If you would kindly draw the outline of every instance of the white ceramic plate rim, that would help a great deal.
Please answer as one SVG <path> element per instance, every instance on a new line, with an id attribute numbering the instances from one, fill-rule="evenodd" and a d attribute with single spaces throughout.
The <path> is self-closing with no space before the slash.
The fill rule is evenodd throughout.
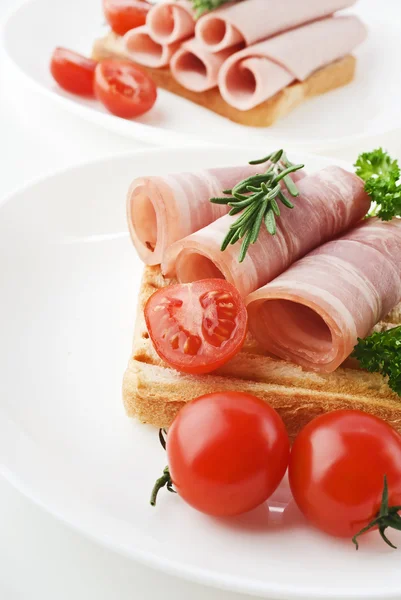
<path id="1" fill-rule="evenodd" d="M 18 5 L 11 8 L 6 14 L 3 21 L 0 25 L 0 46 L 8 62 L 28 84 L 66 110 L 71 112 L 83 118 L 96 125 L 99 125 L 99 119 L 98 114 L 89 107 L 82 105 L 70 98 L 56 94 L 39 83 L 22 69 L 12 58 L 7 51 L 5 40 L 5 33 L 9 21 L 21 10 L 28 4 L 32 4 L 37 0 L 22 0 Z M 171 132 L 149 125 L 136 122 L 135 125 L 137 129 L 135 136 L 132 136 L 124 125 L 124 120 L 110 114 L 104 113 L 102 117 L 108 125 L 108 129 L 126 137 L 130 138 L 134 137 L 148 144 L 152 144 L 171 147 Z M 199 147 L 200 144 L 211 145 L 201 140 L 195 140 L 187 135 L 174 132 L 176 140 L 176 144 L 186 145 L 187 144 L 192 145 L 196 142 Z"/>
<path id="2" fill-rule="evenodd" d="M 38 91 L 65 109 L 99 126 L 99 116 L 92 108 L 82 105 L 70 98 L 59 95 L 42 85 L 20 67 L 7 52 L 5 41 L 5 33 L 9 22 L 26 4 L 33 4 L 37 0 L 22 0 L 16 7 L 12 7 L 6 14 L 0 28 L 0 45 L 9 63 L 23 78 L 27 82 Z M 401 127 L 401 118 L 398 123 L 387 127 L 374 126 L 369 132 L 353 134 L 337 137 L 329 137 L 324 140 L 312 137 L 302 140 L 292 140 L 282 135 L 280 145 L 301 148 L 311 151 L 315 148 L 323 147 L 329 151 L 338 147 L 343 147 L 368 140 L 377 135 L 385 135 Z M 134 138 L 156 146 L 171 147 L 171 132 L 149 124 L 135 123 L 136 131 L 133 136 L 124 125 L 124 120 L 102 112 L 102 118 L 109 129 L 125 137 Z M 220 146 L 226 145 L 200 139 L 195 135 L 185 134 L 174 132 L 175 140 L 174 147 L 177 145 Z M 266 138 L 261 138 L 261 142 L 269 143 L 268 132 Z M 273 138 L 271 142 L 277 144 L 277 139 Z M 255 145 L 259 141 L 255 139 Z"/>
<path id="3" fill-rule="evenodd" d="M 187 565 L 183 565 L 178 561 L 170 560 L 164 556 L 141 550 L 138 547 L 127 549 L 100 532 L 94 531 L 72 511 L 66 515 L 50 503 L 46 502 L 41 496 L 40 490 L 29 485 L 8 468 L 6 464 L 0 463 L 0 473 L 12 486 L 29 499 L 36 505 L 56 518 L 61 522 L 92 540 L 129 558 L 133 558 L 139 562 L 162 571 L 166 573 L 205 585 L 237 592 L 274 598 L 278 600 L 288 600 L 290 594 L 292 598 L 314 600 L 339 598 L 341 593 L 341 598 L 362 598 L 379 600 L 379 598 L 399 598 L 401 593 L 401 583 L 398 589 L 387 591 L 385 596 L 379 596 L 368 588 L 361 589 L 356 592 L 351 591 L 347 588 L 333 592 L 324 587 L 314 587 L 310 589 L 304 587 L 301 591 L 296 586 L 275 584 L 270 589 L 248 578 L 237 578 L 229 574 L 224 580 L 208 570 Z M 12 201 L 21 194 L 49 179 L 56 178 L 60 175 L 121 158 L 134 158 L 139 155 L 148 154 L 154 157 L 165 155 L 166 149 L 146 149 L 138 151 L 126 152 L 78 163 L 35 178 L 11 192 L 0 201 L 0 207 Z M 331 161 L 345 168 L 350 168 L 349 163 L 336 159 L 302 153 L 306 163 L 308 158 Z"/>

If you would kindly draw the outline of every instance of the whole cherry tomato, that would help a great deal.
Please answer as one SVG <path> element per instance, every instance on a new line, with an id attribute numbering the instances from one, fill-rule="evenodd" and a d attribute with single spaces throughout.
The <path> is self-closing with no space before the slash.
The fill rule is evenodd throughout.
<path id="1" fill-rule="evenodd" d="M 300 432 L 292 448 L 289 466 L 289 480 L 294 499 L 307 519 L 318 528 L 334 536 L 354 536 L 366 528 L 378 528 L 383 538 L 386 527 L 400 528 L 401 522 L 397 509 L 401 503 L 401 436 L 389 425 L 376 417 L 357 410 L 340 410 L 317 417 Z M 383 518 L 375 522 L 381 509 Z M 358 540 L 353 539 L 357 546 Z"/>
<path id="2" fill-rule="evenodd" d="M 167 440 L 167 453 L 169 470 L 163 475 L 169 479 L 163 481 L 171 486 L 171 480 L 179 495 L 188 503 L 198 510 L 211 515 L 220 516 L 234 515 L 249 511 L 267 500 L 279 485 L 287 469 L 289 453 L 289 439 L 284 425 L 279 415 L 272 407 L 253 395 L 237 392 L 220 392 L 202 396 L 186 405 L 179 413 L 169 430 Z M 157 485 L 152 500 L 161 486 Z"/>

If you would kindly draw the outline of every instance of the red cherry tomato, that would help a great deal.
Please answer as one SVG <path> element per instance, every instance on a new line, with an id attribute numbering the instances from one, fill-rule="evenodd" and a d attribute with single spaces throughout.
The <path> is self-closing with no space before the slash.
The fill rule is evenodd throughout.
<path id="1" fill-rule="evenodd" d="M 60 47 L 55 49 L 52 55 L 50 66 L 50 70 L 53 77 L 62 88 L 69 92 L 79 95 L 94 96 L 94 75 L 97 62 L 70 50 Z"/>
<path id="2" fill-rule="evenodd" d="M 379 512 L 383 492 L 385 475 L 388 483 L 389 505 L 401 505 L 401 437 L 390 425 L 375 417 L 356 410 L 340 410 L 317 417 L 302 430 L 293 445 L 289 467 L 289 480 L 294 499 L 307 519 L 318 528 L 334 536 L 353 536 L 372 522 Z"/>
<path id="3" fill-rule="evenodd" d="M 170 474 L 176 490 L 184 500 L 198 510 L 214 516 L 229 516 L 249 511 L 267 500 L 279 485 L 287 469 L 289 454 L 289 439 L 284 425 L 278 413 L 270 406 L 258 398 L 249 394 L 237 392 L 222 392 L 205 395 L 191 402 L 180 411 L 169 430 L 167 440 L 167 452 Z"/>
<path id="4" fill-rule="evenodd" d="M 105 16 L 113 31 L 119 35 L 123 35 L 128 31 L 137 27 L 145 24 L 147 15 L 152 5 L 148 2 L 144 0 L 103 0 L 103 7 Z"/>
<path id="5" fill-rule="evenodd" d="M 159 356 L 169 364 L 178 370 L 193 374 L 207 373 L 216 369 L 235 355 L 241 349 L 247 330 L 247 313 L 243 300 L 234 286 L 222 279 L 207 279 L 192 283 L 173 285 L 159 290 L 150 297 L 145 307 L 145 318 L 150 337 Z"/>
<path id="6" fill-rule="evenodd" d="M 129 119 L 147 112 L 155 103 L 157 96 L 157 90 L 155 84 L 149 76 L 129 61 L 115 60 L 105 60 L 97 65 L 95 72 L 95 82 L 94 87 L 96 96 L 110 112 L 120 117 Z"/>

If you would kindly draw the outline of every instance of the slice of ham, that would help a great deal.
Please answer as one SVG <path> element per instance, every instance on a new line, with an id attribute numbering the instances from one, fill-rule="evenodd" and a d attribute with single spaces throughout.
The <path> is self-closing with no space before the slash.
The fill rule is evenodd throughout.
<path id="1" fill-rule="evenodd" d="M 196 24 L 195 30 L 197 39 L 211 52 L 217 52 L 241 42 L 251 45 L 291 28 L 328 16 L 339 10 L 352 6 L 357 0 L 310 0 L 306 1 L 298 0 L 247 0 L 225 6 L 201 17 Z"/>
<path id="2" fill-rule="evenodd" d="M 242 46 L 235 46 L 217 53 L 210 53 L 194 38 L 183 43 L 179 50 L 175 53 L 171 61 L 170 66 L 172 75 L 181 85 L 187 89 L 198 92 L 202 92 L 217 86 L 219 71 L 225 61 L 236 51 L 240 50 Z"/>
<path id="3" fill-rule="evenodd" d="M 375 219 L 369 219 L 337 240 L 325 244 L 296 263 L 287 271 L 270 283 L 247 297 L 250 330 L 267 352 L 301 365 L 310 370 L 332 372 L 350 355 L 359 338 L 367 336 L 375 324 L 388 314 L 401 299 L 401 218 L 386 223 Z"/>
<path id="4" fill-rule="evenodd" d="M 148 27 L 145 25 L 129 31 L 125 34 L 122 41 L 125 54 L 130 59 L 139 64 L 149 67 L 160 68 L 168 65 L 173 55 L 180 46 L 180 42 L 176 42 L 171 44 L 161 44 L 152 39 L 149 33 Z"/>
<path id="5" fill-rule="evenodd" d="M 228 231 L 230 225 L 239 217 L 226 215 L 188 237 L 177 242 L 168 249 L 162 263 L 162 272 L 168 276 L 176 276 L 180 282 L 189 282 L 210 277 L 225 278 L 235 286 L 244 297 L 273 279 L 288 268 L 292 263 L 314 248 L 353 226 L 366 214 L 370 205 L 370 199 L 364 191 L 364 184 L 360 178 L 338 167 L 332 166 L 300 180 L 297 184 L 300 195 L 294 200 L 295 208 L 289 209 L 280 205 L 281 215 L 277 221 L 277 232 L 275 236 L 270 236 L 263 224 L 256 243 L 250 247 L 243 263 L 239 263 L 238 259 L 241 243 L 229 245 L 225 251 L 220 250 L 222 242 Z"/>
<path id="6" fill-rule="evenodd" d="M 218 82 L 221 95 L 226 102 L 239 110 L 246 111 L 262 103 L 295 81 L 304 81 L 315 71 L 347 55 L 355 49 L 366 37 L 366 28 L 356 16 L 345 16 L 328 18 L 300 27 L 246 48 L 228 58 L 220 70 Z"/>
<path id="7" fill-rule="evenodd" d="M 190 0 L 177 0 L 171 1 L 167 0 L 152 7 L 148 14 L 146 23 L 151 37 L 157 42 L 164 45 L 174 43 L 193 36 L 195 28 L 195 16 Z"/>
<path id="8" fill-rule="evenodd" d="M 264 166 L 245 165 L 238 167 L 217 168 L 193 173 L 180 173 L 161 176 L 151 176 L 135 179 L 130 186 L 127 197 L 127 215 L 129 228 L 132 240 L 141 259 L 148 265 L 160 264 L 167 247 L 176 241 L 187 236 L 229 212 L 227 206 L 210 203 L 210 197 L 221 196 L 224 189 L 230 188 L 243 179 L 257 173 L 263 172 Z"/>

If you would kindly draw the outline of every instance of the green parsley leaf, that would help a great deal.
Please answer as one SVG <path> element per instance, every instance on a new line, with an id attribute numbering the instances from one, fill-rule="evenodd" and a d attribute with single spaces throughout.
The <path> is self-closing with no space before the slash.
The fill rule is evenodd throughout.
<path id="1" fill-rule="evenodd" d="M 358 339 L 358 343 L 354 349 L 353 356 L 358 359 L 361 367 L 369 372 L 377 372 L 388 377 L 388 383 L 390 388 L 399 395 L 401 396 L 401 326 L 399 326 L 384 332 L 376 332 L 365 339 Z"/>
<path id="2" fill-rule="evenodd" d="M 211 11 L 228 2 L 232 0 L 191 0 L 197 18 L 203 14 L 207 12 Z"/>
<path id="3" fill-rule="evenodd" d="M 365 181 L 367 181 L 372 177 L 379 177 L 397 181 L 400 176 L 400 171 L 397 160 L 392 160 L 390 156 L 381 148 L 379 148 L 373 151 L 361 154 L 358 158 L 354 166 L 357 167 L 356 174 Z"/>
<path id="4" fill-rule="evenodd" d="M 381 147 L 371 152 L 361 154 L 358 158 L 354 166 L 356 167 L 356 174 L 365 181 L 365 189 L 375 205 L 367 216 L 375 216 L 387 222 L 396 216 L 401 216 L 401 186 L 398 182 L 400 178 L 400 169 L 397 160 L 393 160 Z"/>

